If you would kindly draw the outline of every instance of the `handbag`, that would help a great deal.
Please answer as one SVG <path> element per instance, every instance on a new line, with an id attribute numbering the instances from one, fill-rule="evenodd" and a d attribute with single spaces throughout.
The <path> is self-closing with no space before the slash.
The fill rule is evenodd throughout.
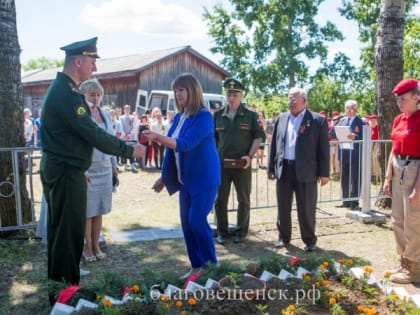
<path id="1" fill-rule="evenodd" d="M 119 185 L 119 179 L 116 175 L 112 175 L 112 187 L 113 185 L 112 190 L 114 192 L 116 192 Z"/>
<path id="2" fill-rule="evenodd" d="M 245 166 L 246 162 L 246 160 L 242 159 L 224 159 L 223 162 L 223 168 L 230 168 L 237 169 L 241 169 Z"/>

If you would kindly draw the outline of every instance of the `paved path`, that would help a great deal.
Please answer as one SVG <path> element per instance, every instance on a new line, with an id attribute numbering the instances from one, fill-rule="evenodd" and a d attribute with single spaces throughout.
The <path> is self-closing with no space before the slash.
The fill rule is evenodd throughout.
<path id="1" fill-rule="evenodd" d="M 179 227 L 163 227 L 161 228 L 154 228 L 142 229 L 126 231 L 116 231 L 108 233 L 113 242 L 122 242 L 143 241 L 147 241 L 161 239 L 165 239 L 182 238 L 183 236 L 182 229 Z"/>

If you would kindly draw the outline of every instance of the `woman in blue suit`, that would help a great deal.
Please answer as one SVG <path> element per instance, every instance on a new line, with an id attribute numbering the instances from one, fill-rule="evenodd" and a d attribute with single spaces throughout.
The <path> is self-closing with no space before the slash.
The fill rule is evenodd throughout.
<path id="1" fill-rule="evenodd" d="M 213 205 L 218 187 L 221 181 L 220 174 L 220 163 L 215 142 L 213 121 L 212 116 L 204 103 L 202 89 L 200 84 L 196 77 L 189 73 L 185 73 L 178 76 L 172 83 L 172 87 L 175 97 L 175 104 L 179 112 L 175 117 L 167 136 L 161 135 L 148 130 L 142 133 L 147 140 L 159 142 L 166 147 L 161 176 L 152 187 L 156 192 L 160 192 L 165 186 L 170 195 L 179 191 L 180 211 L 181 222 L 188 255 L 192 266 L 191 270 L 181 278 L 186 279 L 192 276 L 201 274 L 203 267 L 208 263 L 216 264 L 217 262 L 212 232 L 207 220 L 208 215 Z"/>

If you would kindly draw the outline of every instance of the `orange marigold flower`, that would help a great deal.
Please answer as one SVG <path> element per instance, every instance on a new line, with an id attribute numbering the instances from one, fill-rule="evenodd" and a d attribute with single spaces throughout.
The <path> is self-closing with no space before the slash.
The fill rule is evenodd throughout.
<path id="1" fill-rule="evenodd" d="M 319 265 L 320 270 L 324 270 L 325 268 L 325 266 L 321 264 L 320 267 Z"/>
<path id="2" fill-rule="evenodd" d="M 329 296 L 330 294 L 331 293 L 327 290 L 324 292 L 325 296 Z"/>
<path id="3" fill-rule="evenodd" d="M 338 262 L 340 264 L 344 264 L 346 261 L 343 259 L 339 259 Z"/>
<path id="4" fill-rule="evenodd" d="M 329 304 L 332 305 L 336 303 L 336 299 L 334 297 L 330 297 L 332 298 L 329 298 Z"/>
<path id="5" fill-rule="evenodd" d="M 324 286 L 328 286 L 329 285 L 329 281 L 327 280 L 323 280 L 323 284 Z"/>
<path id="6" fill-rule="evenodd" d="M 320 287 L 320 282 L 316 281 L 318 282 L 315 282 L 315 287 Z"/>
<path id="7" fill-rule="evenodd" d="M 352 259 L 348 259 L 347 262 L 347 264 L 352 265 L 353 264 L 353 260 Z"/>
<path id="8" fill-rule="evenodd" d="M 184 310 L 180 312 L 180 315 L 186 315 L 186 311 Z"/>
<path id="9" fill-rule="evenodd" d="M 385 271 L 384 274 L 385 277 L 388 278 L 390 277 L 391 273 L 390 271 Z"/>
<path id="10" fill-rule="evenodd" d="M 364 268 L 364 272 L 370 274 L 374 271 L 372 267 L 368 266 L 367 266 Z"/>
<path id="11" fill-rule="evenodd" d="M 106 308 L 111 307 L 112 305 L 112 303 L 110 299 L 105 299 L 103 302 L 103 306 Z"/>
<path id="12" fill-rule="evenodd" d="M 359 311 L 364 313 L 367 312 L 368 308 L 364 306 L 361 305 L 356 308 L 359 310 Z"/>
<path id="13" fill-rule="evenodd" d="M 368 309 L 367 311 L 367 315 L 376 315 L 376 313 L 377 313 L 375 309 Z"/>
<path id="14" fill-rule="evenodd" d="M 288 306 L 287 309 L 288 311 L 292 311 L 292 312 L 296 309 L 295 305 L 292 304 Z"/>
<path id="15" fill-rule="evenodd" d="M 196 301 L 194 298 L 189 298 L 188 300 L 188 304 L 191 305 L 196 305 L 197 302 Z"/>
<path id="16" fill-rule="evenodd" d="M 132 290 L 135 292 L 139 292 L 140 291 L 140 287 L 137 285 L 133 285 Z"/>
<path id="17" fill-rule="evenodd" d="M 325 261 L 321 264 L 324 265 L 326 267 L 330 266 L 329 265 L 329 262 L 327 261 Z"/>
<path id="18" fill-rule="evenodd" d="M 161 295 L 160 299 L 165 302 L 167 302 L 169 300 L 168 296 L 164 295 Z"/>
<path id="19" fill-rule="evenodd" d="M 182 305 L 182 301 L 177 301 L 176 304 L 177 307 L 180 308 L 181 308 L 183 304 Z"/>

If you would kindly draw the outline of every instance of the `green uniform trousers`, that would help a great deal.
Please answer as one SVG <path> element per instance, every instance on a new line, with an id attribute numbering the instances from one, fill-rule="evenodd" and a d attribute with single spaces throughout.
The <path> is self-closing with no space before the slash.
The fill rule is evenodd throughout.
<path id="1" fill-rule="evenodd" d="M 231 183 L 233 182 L 236 191 L 238 204 L 237 215 L 237 225 L 235 231 L 235 235 L 242 237 L 245 237 L 248 233 L 250 217 L 250 198 L 251 188 L 252 172 L 251 167 L 244 169 L 234 169 L 222 168 L 221 185 L 219 188 L 215 204 L 215 210 L 217 221 L 217 229 L 218 235 L 227 236 L 228 234 L 228 211 L 227 207 L 231 188 Z"/>
<path id="2" fill-rule="evenodd" d="M 69 284 L 78 284 L 80 279 L 80 273 L 79 266 L 82 254 L 84 243 L 84 236 L 86 216 L 87 192 L 87 188 L 86 177 L 81 169 L 65 166 L 55 163 L 45 163 L 41 169 L 41 178 L 45 196 L 48 206 L 48 228 L 47 232 L 48 246 L 48 279 L 58 281 L 63 281 Z"/>

